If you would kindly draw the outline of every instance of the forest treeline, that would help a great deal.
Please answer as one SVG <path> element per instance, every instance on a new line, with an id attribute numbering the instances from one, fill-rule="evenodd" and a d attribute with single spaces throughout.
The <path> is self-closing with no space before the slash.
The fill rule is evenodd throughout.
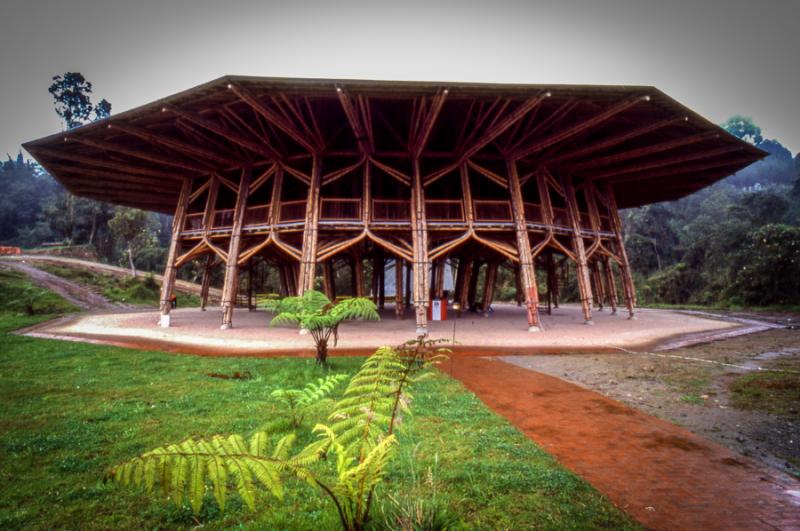
<path id="1" fill-rule="evenodd" d="M 793 159 L 790 152 L 776 140 L 764 139 L 758 126 L 748 118 L 736 116 L 721 125 L 728 131 L 770 153 L 768 157 L 709 187 L 677 201 L 660 203 L 623 211 L 626 248 L 635 274 L 639 303 L 766 306 L 775 305 L 800 305 L 800 154 Z"/>
<path id="2" fill-rule="evenodd" d="M 626 246 L 633 269 L 640 303 L 723 305 L 800 305 L 800 154 L 796 158 L 777 140 L 764 139 L 758 126 L 749 118 L 736 116 L 721 125 L 728 131 L 770 153 L 769 157 L 697 193 L 677 201 L 660 203 L 623 211 Z M 0 165 L 0 244 L 29 248 L 55 243 L 92 246 L 101 261 L 151 270 L 162 269 L 170 236 L 171 217 L 74 197 L 37 164 L 19 154 Z M 78 73 L 67 73 L 54 77 L 50 89 L 57 111 L 67 129 L 109 115 L 112 105 L 104 99 L 94 106 L 90 102 L 91 85 Z M 514 280 L 501 275 L 500 282 L 499 293 L 508 292 Z"/>

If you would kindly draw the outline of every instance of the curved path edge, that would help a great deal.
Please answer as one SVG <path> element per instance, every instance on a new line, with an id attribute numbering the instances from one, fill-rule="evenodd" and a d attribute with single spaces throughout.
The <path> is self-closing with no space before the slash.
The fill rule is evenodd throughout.
<path id="1" fill-rule="evenodd" d="M 742 529 L 800 529 L 800 481 L 748 459 L 675 425 L 648 415 L 594 392 L 546 375 L 511 365 L 495 357 L 455 357 L 441 367 L 442 371 L 458 379 L 492 409 L 505 417 L 529 438 L 608 497 L 615 504 L 650 529 Z"/>

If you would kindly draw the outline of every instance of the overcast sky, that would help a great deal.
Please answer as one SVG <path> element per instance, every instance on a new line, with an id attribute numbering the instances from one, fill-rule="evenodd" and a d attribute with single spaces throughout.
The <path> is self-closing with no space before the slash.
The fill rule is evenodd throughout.
<path id="1" fill-rule="evenodd" d="M 800 29 L 800 0 L 772 1 L 633 0 L 436 2 L 327 0 L 319 2 L 119 0 L 1 0 L 0 21 L 0 154 L 17 153 L 20 143 L 61 130 L 48 90 L 52 75 L 79 70 L 94 86 L 94 102 L 106 97 L 116 113 L 226 74 L 305 77 L 545 83 L 629 84 L 653 85 L 718 124 L 735 113 L 752 116 L 767 138 L 777 138 L 795 154 L 800 148 Z"/>

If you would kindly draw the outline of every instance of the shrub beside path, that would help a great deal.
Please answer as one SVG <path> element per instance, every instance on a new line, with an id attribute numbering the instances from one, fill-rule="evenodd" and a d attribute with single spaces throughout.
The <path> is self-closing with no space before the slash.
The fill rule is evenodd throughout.
<path id="1" fill-rule="evenodd" d="M 582 387 L 489 357 L 454 357 L 441 368 L 461 381 L 492 409 L 503 416 L 567 467 L 583 477 L 618 506 L 649 528 L 667 530 L 736 529 L 800 529 L 800 481 L 748 459 L 675 425 L 650 416 Z"/>

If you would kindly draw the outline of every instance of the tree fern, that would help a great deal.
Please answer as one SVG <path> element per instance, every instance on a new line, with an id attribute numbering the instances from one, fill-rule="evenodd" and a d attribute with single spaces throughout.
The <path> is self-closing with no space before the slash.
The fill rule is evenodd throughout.
<path id="1" fill-rule="evenodd" d="M 313 290 L 308 290 L 300 296 L 292 296 L 281 299 L 265 301 L 259 306 L 276 314 L 270 322 L 270 326 L 276 326 L 295 325 L 310 332 L 315 343 L 318 363 L 322 364 L 326 363 L 328 343 L 332 334 L 335 347 L 338 341 L 338 325 L 347 320 L 379 320 L 376 305 L 368 298 L 356 298 L 346 299 L 336 304 L 332 303 L 323 293 Z"/>
<path id="2" fill-rule="evenodd" d="M 427 367 L 441 359 L 440 350 L 432 350 L 433 341 L 416 340 L 397 348 L 382 347 L 363 363 L 329 416 L 330 425 L 318 424 L 312 429 L 318 438 L 293 454 L 294 434 L 285 435 L 272 446 L 268 432 L 258 431 L 246 441 L 241 435 L 217 436 L 206 439 L 188 439 L 178 444 L 167 445 L 141 455 L 114 468 L 109 477 L 123 485 L 143 486 L 150 494 L 160 485 L 162 494 L 180 506 L 186 499 L 196 513 L 201 509 L 206 488 L 209 484 L 220 509 L 224 510 L 228 493 L 234 489 L 250 509 L 255 510 L 257 488 L 267 490 L 280 501 L 283 497 L 283 475 L 293 475 L 320 490 L 335 504 L 343 529 L 362 530 L 367 522 L 373 496 L 382 479 L 397 442 L 395 428 L 402 414 L 410 411 L 410 386 L 425 376 Z M 341 378 L 334 374 L 295 392 L 298 400 L 316 400 L 328 394 Z M 329 464 L 327 468 L 319 466 L 322 460 Z"/>
<path id="3" fill-rule="evenodd" d="M 272 392 L 271 396 L 279 401 L 287 407 L 292 424 L 296 428 L 300 426 L 310 406 L 317 404 L 333 392 L 333 391 L 340 382 L 347 378 L 347 374 L 333 374 L 319 379 L 315 382 L 310 382 L 302 389 L 279 389 Z"/>

